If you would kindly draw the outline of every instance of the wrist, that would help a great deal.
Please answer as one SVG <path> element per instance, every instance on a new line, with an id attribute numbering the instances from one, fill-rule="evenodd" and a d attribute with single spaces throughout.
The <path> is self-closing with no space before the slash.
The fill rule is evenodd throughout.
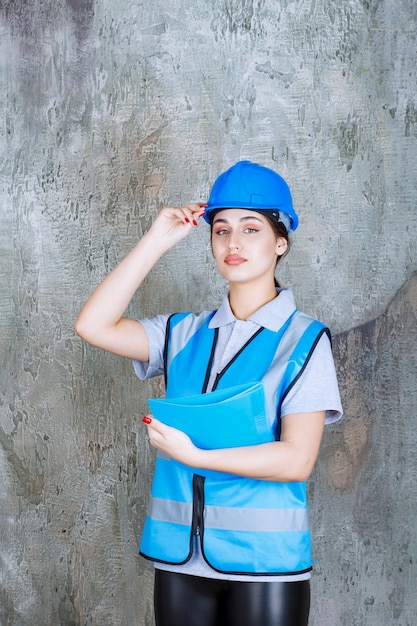
<path id="1" fill-rule="evenodd" d="M 154 263 L 169 249 L 168 245 L 164 244 L 160 236 L 156 233 L 152 232 L 152 228 L 144 234 L 139 241 L 135 247 L 145 251 L 148 259 L 152 259 Z"/>
<path id="2" fill-rule="evenodd" d="M 200 448 L 194 446 L 194 453 L 190 465 L 195 468 L 199 468 L 210 469 L 210 453 L 213 451 Z"/>

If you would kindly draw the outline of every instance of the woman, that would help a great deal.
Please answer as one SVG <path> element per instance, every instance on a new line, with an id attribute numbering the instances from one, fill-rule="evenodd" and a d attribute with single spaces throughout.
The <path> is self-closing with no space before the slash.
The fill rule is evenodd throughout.
<path id="1" fill-rule="evenodd" d="M 167 399 L 154 405 L 163 417 L 144 416 L 151 444 L 158 449 L 152 496 L 141 545 L 141 554 L 155 563 L 155 613 L 157 626 L 305 626 L 309 620 L 311 553 L 305 484 L 317 458 L 324 424 L 341 417 L 341 408 L 327 328 L 296 310 L 291 290 L 279 288 L 274 276 L 276 264 L 289 249 L 288 232 L 296 229 L 298 222 L 287 183 L 274 171 L 248 161 L 240 161 L 216 179 L 207 205 L 191 204 L 178 208 L 164 208 L 136 246 L 96 289 L 83 308 L 76 323 L 76 332 L 91 344 L 133 360 L 136 373 L 142 379 L 164 373 Z M 218 271 L 229 283 L 229 291 L 217 312 L 187 313 L 138 321 L 122 317 L 134 294 L 159 257 L 193 231 L 202 216 L 211 226 L 212 249 Z M 191 415 L 190 432 L 181 425 L 181 415 Z M 239 425 L 231 426 L 237 415 Z"/>

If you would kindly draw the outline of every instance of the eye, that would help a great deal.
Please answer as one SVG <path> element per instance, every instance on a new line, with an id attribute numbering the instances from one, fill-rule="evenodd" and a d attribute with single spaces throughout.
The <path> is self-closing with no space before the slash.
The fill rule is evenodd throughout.
<path id="1" fill-rule="evenodd" d="M 223 235 L 228 233 L 228 230 L 225 228 L 219 228 L 213 232 L 215 233 L 213 234 L 218 235 Z"/>
<path id="2" fill-rule="evenodd" d="M 250 233 L 248 234 L 255 233 L 260 232 L 258 231 L 260 230 L 251 226 L 247 226 L 244 230 L 245 233 Z"/>

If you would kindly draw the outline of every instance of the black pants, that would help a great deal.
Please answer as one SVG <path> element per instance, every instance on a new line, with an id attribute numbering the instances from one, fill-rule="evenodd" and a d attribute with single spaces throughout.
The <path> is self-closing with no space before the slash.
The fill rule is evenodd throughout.
<path id="1" fill-rule="evenodd" d="M 286 582 L 242 582 L 218 580 L 163 571 L 156 569 L 155 574 L 155 587 L 154 598 L 156 626 L 307 626 L 310 606 L 310 581 Z"/>

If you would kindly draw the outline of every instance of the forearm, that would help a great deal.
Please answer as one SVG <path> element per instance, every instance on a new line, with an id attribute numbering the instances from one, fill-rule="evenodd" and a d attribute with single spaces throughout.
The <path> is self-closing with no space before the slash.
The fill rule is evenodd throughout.
<path id="1" fill-rule="evenodd" d="M 193 465 L 206 469 L 229 473 L 260 480 L 282 482 L 303 481 L 307 479 L 311 472 L 315 460 L 300 451 L 291 442 L 273 442 L 251 446 L 212 450 L 198 449 Z"/>
<path id="2" fill-rule="evenodd" d="M 197 447 L 185 432 L 169 426 L 152 417 L 146 416 L 142 419 L 147 426 L 151 444 L 172 458 L 193 468 L 216 471 L 265 481 L 282 482 L 302 482 L 308 479 L 316 461 L 320 445 L 325 419 L 325 411 L 287 415 L 282 419 L 281 440 L 262 444 L 230 448 L 208 449 Z"/>
<path id="3" fill-rule="evenodd" d="M 281 421 L 281 440 L 252 446 L 207 450 L 196 447 L 185 433 L 177 429 L 170 427 L 151 417 L 144 417 L 143 421 L 147 424 L 151 444 L 173 458 L 191 467 L 217 471 L 266 481 L 287 482 L 306 481 L 314 466 L 319 451 L 325 420 L 325 410 L 308 413 L 299 413 L 284 416 Z"/>
<path id="4" fill-rule="evenodd" d="M 262 480 L 282 482 L 303 481 L 307 480 L 312 471 L 318 455 L 325 421 L 325 410 L 316 412 L 293 414 L 284 416 L 281 421 L 281 440 L 274 442 L 247 447 L 213 450 L 198 450 L 200 466 L 205 468 Z"/>
<path id="5" fill-rule="evenodd" d="M 115 326 L 123 315 L 135 293 L 149 272 L 165 251 L 162 246 L 158 245 L 155 238 L 146 233 L 138 243 L 107 277 L 98 286 L 86 302 L 77 319 L 76 326 L 76 331 L 88 341 L 91 334 L 96 334 Z"/>

